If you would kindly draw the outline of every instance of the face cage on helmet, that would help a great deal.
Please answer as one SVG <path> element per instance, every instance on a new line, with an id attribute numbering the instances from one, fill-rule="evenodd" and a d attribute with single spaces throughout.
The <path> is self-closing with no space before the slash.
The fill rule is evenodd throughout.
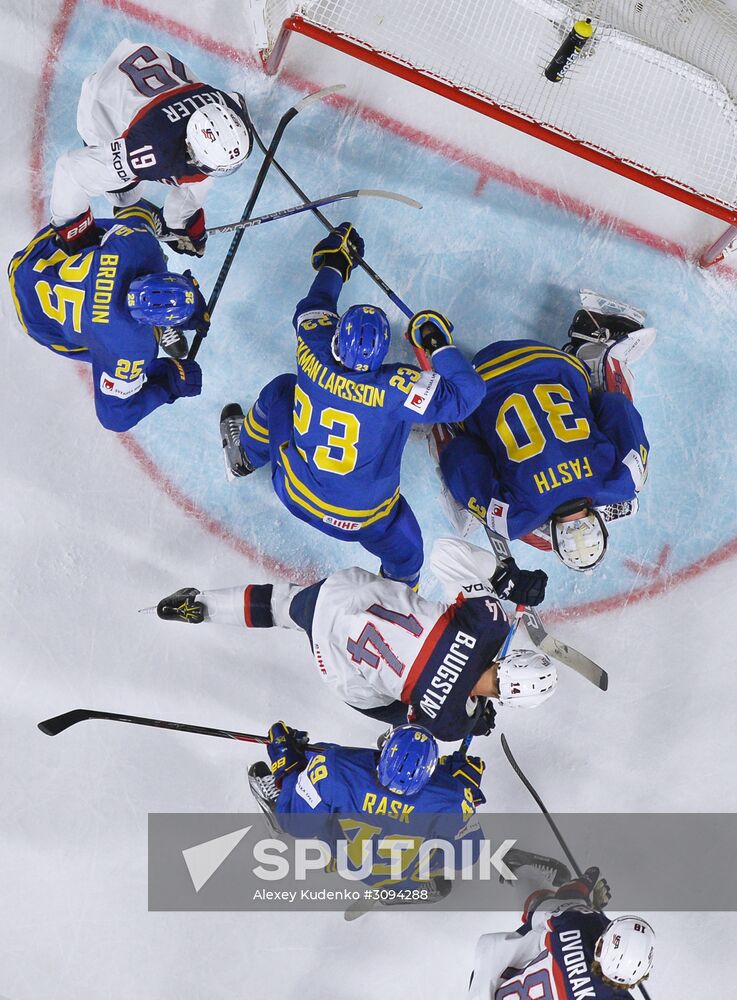
<path id="1" fill-rule="evenodd" d="M 553 550 L 562 563 L 568 568 L 576 572 L 588 573 L 592 571 L 602 562 L 606 555 L 607 549 L 608 531 L 604 520 L 600 513 L 594 506 L 588 508 L 589 512 L 595 516 L 599 524 L 602 531 L 604 543 L 601 553 L 595 561 L 587 566 L 583 567 L 578 567 L 570 565 L 563 557 L 558 548 L 555 526 L 556 513 L 553 515 L 547 525 Z"/>

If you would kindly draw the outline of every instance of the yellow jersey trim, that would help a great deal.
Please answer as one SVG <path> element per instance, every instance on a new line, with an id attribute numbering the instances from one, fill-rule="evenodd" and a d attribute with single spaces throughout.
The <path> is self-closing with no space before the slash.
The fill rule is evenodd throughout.
<path id="1" fill-rule="evenodd" d="M 589 372 L 583 364 L 577 359 L 553 348 L 526 347 L 507 353 L 482 364 L 476 370 L 484 381 L 488 381 L 535 360 L 546 358 L 565 361 L 573 367 L 586 381 L 589 392 L 591 389 Z"/>
<path id="2" fill-rule="evenodd" d="M 157 224 L 155 219 L 151 212 L 146 209 L 139 206 L 130 206 L 129 208 L 125 208 L 115 215 L 115 223 L 131 220 L 137 217 L 141 219 L 148 224 L 155 236 L 157 230 Z"/>
<path id="3" fill-rule="evenodd" d="M 283 462 L 287 490 L 294 500 L 306 509 L 322 518 L 326 515 L 333 516 L 338 515 L 345 519 L 356 520 L 361 520 L 367 525 L 387 515 L 399 500 L 400 491 L 398 486 L 393 495 L 374 508 L 363 510 L 353 510 L 330 505 L 317 496 L 304 485 L 295 474 L 290 464 L 286 454 L 287 443 L 280 446 L 280 452 Z M 299 492 L 302 496 L 295 495 L 292 490 Z"/>
<path id="4" fill-rule="evenodd" d="M 244 422 L 250 422 L 254 430 L 268 437 L 268 429 L 261 424 L 254 418 L 253 407 L 250 408 Z"/>
<path id="5" fill-rule="evenodd" d="M 11 261 L 8 272 L 11 294 L 19 321 L 25 333 L 28 334 L 28 330 L 22 315 L 21 307 L 15 291 L 15 273 L 17 269 L 30 255 L 37 245 L 46 239 L 55 232 L 54 227 L 49 227 L 32 240 L 24 250 L 19 252 Z"/>

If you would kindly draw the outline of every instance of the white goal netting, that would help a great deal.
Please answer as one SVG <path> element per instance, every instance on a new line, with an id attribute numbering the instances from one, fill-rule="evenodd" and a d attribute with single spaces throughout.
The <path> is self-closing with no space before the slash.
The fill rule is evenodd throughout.
<path id="1" fill-rule="evenodd" d="M 262 0 L 269 49 L 275 44 L 284 19 L 295 14 L 305 21 L 481 99 L 653 175 L 725 208 L 737 210 L 737 17 L 719 0 L 583 0 L 575 6 L 561 0 L 310 0 L 300 3 L 278 0 Z M 547 81 L 542 72 L 573 25 L 581 17 L 593 19 L 595 35 L 559 84 Z"/>

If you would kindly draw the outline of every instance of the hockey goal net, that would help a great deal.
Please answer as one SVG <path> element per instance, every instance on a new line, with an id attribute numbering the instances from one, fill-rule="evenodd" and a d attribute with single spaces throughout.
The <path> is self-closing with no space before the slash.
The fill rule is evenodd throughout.
<path id="1" fill-rule="evenodd" d="M 583 0 L 575 6 L 561 0 L 400 0 L 251 0 L 266 72 L 276 72 L 291 31 L 304 34 L 576 154 L 735 225 L 737 213 L 737 16 L 719 0 Z M 596 31 L 559 83 L 549 82 L 542 73 L 577 20 L 590 17 Z"/>

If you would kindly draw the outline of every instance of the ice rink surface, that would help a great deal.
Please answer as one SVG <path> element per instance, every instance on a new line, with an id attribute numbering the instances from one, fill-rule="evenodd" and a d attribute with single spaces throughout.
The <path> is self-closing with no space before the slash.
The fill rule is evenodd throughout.
<path id="1" fill-rule="evenodd" d="M 462 997 L 479 933 L 516 926 L 513 915 L 380 914 L 346 925 L 339 914 L 148 914 L 146 907 L 147 812 L 250 809 L 245 775 L 256 749 L 188 736 L 89 723 L 51 742 L 34 728 L 40 719 L 79 705 L 258 732 L 279 716 L 334 742 L 370 745 L 378 728 L 324 693 L 302 636 L 172 627 L 135 612 L 181 585 L 220 586 L 282 577 L 314 578 L 352 561 L 375 569 L 358 547 L 341 547 L 285 514 L 262 475 L 228 487 L 224 479 L 217 432 L 218 411 L 231 398 L 248 404 L 268 378 L 293 367 L 292 309 L 310 282 L 309 252 L 322 231 L 304 215 L 247 233 L 203 349 L 204 394 L 157 411 L 124 440 L 104 431 L 95 420 L 86 373 L 24 339 L 2 283 L 4 468 L 2 565 L 6 601 L 2 622 L 5 701 L 0 737 L 2 818 L 0 992 L 11 1000 L 192 997 L 365 998 L 422 994 Z M 354 202 L 331 217 L 356 221 L 372 264 L 410 304 L 437 306 L 453 318 L 459 344 L 470 353 L 495 338 L 534 337 L 559 346 L 576 305 L 578 287 L 590 287 L 645 308 L 660 335 L 637 371 L 636 397 L 652 445 L 652 467 L 638 519 L 612 529 L 610 558 L 596 577 L 576 579 L 542 556 L 551 578 L 548 621 L 610 671 L 611 689 L 605 696 L 564 671 L 558 696 L 530 717 L 499 720 L 549 807 L 558 811 L 735 811 L 735 697 L 737 510 L 737 400 L 730 361 L 737 287 L 733 273 L 701 273 L 688 259 L 721 231 L 719 224 L 427 94 L 297 38 L 277 81 L 266 79 L 253 58 L 244 6 L 232 0 L 185 5 L 165 0 L 146 5 L 100 0 L 4 0 L 3 111 L 7 155 L 2 180 L 4 261 L 46 221 L 48 183 L 56 154 L 76 143 L 75 110 L 80 83 L 124 37 L 167 45 L 206 81 L 245 90 L 258 128 L 268 136 L 284 108 L 305 93 L 336 82 L 348 83 L 344 100 L 308 110 L 288 130 L 279 158 L 313 197 L 357 186 L 391 188 L 423 201 L 421 213 L 390 203 Z M 683 983 L 697 983 L 704 997 L 721 989 L 737 924 L 733 915 L 654 914 L 658 945 L 653 1000 L 684 996 Z M 424 442 L 413 438 L 404 457 L 403 484 L 429 542 L 446 531 Z M 531 805 L 492 737 L 473 746 L 486 758 L 488 811 L 526 810 Z M 210 225 L 238 219 L 259 163 L 255 157 L 242 171 L 218 184 L 207 208 Z M 206 259 L 193 268 L 208 291 L 230 237 L 212 238 Z M 260 213 L 296 201 L 282 181 L 270 179 L 257 206 Z M 341 302 L 382 301 L 381 293 L 357 272 Z M 396 332 L 392 358 L 406 357 L 397 311 L 388 309 Z M 663 845 L 647 843 L 634 863 L 644 865 Z M 534 551 L 516 547 L 522 565 L 538 565 Z"/>

